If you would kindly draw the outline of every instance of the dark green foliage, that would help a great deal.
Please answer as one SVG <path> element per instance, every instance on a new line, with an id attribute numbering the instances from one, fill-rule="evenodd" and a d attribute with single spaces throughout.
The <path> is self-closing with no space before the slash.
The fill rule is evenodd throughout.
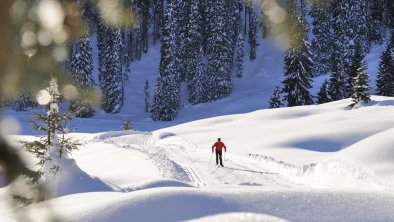
<path id="1" fill-rule="evenodd" d="M 244 38 L 242 32 L 240 31 L 237 39 L 236 48 L 236 56 L 235 61 L 236 77 L 238 78 L 242 78 L 243 76 L 243 72 L 244 54 Z"/>
<path id="2" fill-rule="evenodd" d="M 149 80 L 146 80 L 144 89 L 145 101 L 145 112 L 150 112 L 150 95 L 149 88 L 150 88 L 149 84 Z"/>
<path id="3" fill-rule="evenodd" d="M 196 72 L 193 78 L 190 83 L 189 88 L 191 88 L 189 96 L 189 100 L 192 104 L 196 104 L 201 103 L 204 101 L 205 95 L 204 91 L 207 83 L 206 82 L 206 66 L 202 48 L 200 48 L 197 60 Z"/>
<path id="4" fill-rule="evenodd" d="M 120 53 L 121 33 L 120 29 L 116 28 L 107 28 L 107 32 L 105 44 L 105 52 L 103 64 L 104 64 L 103 75 L 101 75 L 100 83 L 100 87 L 102 91 L 103 95 L 103 108 L 105 112 L 110 113 L 116 113 L 120 112 L 123 106 L 124 98 L 124 80 L 122 71 L 122 67 Z"/>
<path id="5" fill-rule="evenodd" d="M 289 107 L 293 106 L 308 105 L 313 104 L 313 100 L 309 92 L 312 80 L 312 69 L 313 65 L 309 49 L 309 44 L 307 41 L 307 27 L 305 18 L 300 17 L 296 15 L 295 7 L 290 5 L 289 8 L 289 20 L 291 23 L 290 32 L 294 36 L 290 44 L 290 48 L 286 52 L 284 62 L 284 67 L 285 71 L 284 74 L 285 78 L 283 82 L 282 82 L 284 86 L 283 91 L 285 94 L 284 99 Z"/>
<path id="6" fill-rule="evenodd" d="M 355 84 L 354 84 L 352 92 L 352 101 L 353 103 L 349 106 L 353 107 L 361 102 L 367 103 L 371 100 L 370 97 L 369 90 L 372 88 L 368 85 L 369 79 L 369 75 L 365 72 L 367 69 L 365 62 L 366 61 L 362 61 L 357 71 L 357 75 L 354 80 Z"/>
<path id="7" fill-rule="evenodd" d="M 269 103 L 269 107 L 270 109 L 273 108 L 279 108 L 283 106 L 282 102 L 281 101 L 280 94 L 281 90 L 280 90 L 279 86 L 277 86 L 274 91 Z"/>
<path id="8" fill-rule="evenodd" d="M 77 150 L 81 143 L 65 136 L 68 132 L 67 126 L 67 122 L 71 120 L 72 116 L 68 112 L 60 113 L 58 104 L 62 102 L 62 97 L 58 90 L 57 80 L 52 79 L 47 90 L 51 98 L 48 104 L 44 106 L 44 113 L 34 112 L 33 113 L 38 122 L 32 120 L 33 130 L 44 132 L 47 135 L 41 137 L 37 140 L 31 141 L 21 141 L 21 142 L 26 150 L 34 155 L 38 161 L 37 165 L 40 167 L 37 171 L 30 170 L 26 168 L 22 172 L 31 188 L 37 192 L 39 188 L 38 182 L 43 174 L 43 168 L 48 162 L 52 162 L 52 158 L 63 158 L 69 154 L 74 150 Z M 29 204 L 33 202 L 42 201 L 43 196 L 25 197 L 22 195 L 18 194 L 13 196 L 23 204 Z M 54 161 L 51 171 L 54 176 L 60 168 Z M 51 175 L 45 175 L 49 177 Z"/>
<path id="9" fill-rule="evenodd" d="M 325 104 L 323 103 L 331 102 L 331 99 L 329 98 L 328 91 L 328 80 L 325 80 L 322 85 L 319 91 L 317 97 L 318 95 L 318 99 L 317 103 L 320 104 Z"/>
<path id="10" fill-rule="evenodd" d="M 385 51 L 383 53 L 380 58 L 378 73 L 378 74 L 376 82 L 377 88 L 377 93 L 378 95 L 387 96 L 394 96 L 394 59 L 390 49 L 390 47 L 387 47 Z"/>
<path id="11" fill-rule="evenodd" d="M 165 15 L 161 43 L 161 57 L 159 71 L 159 76 L 158 78 L 152 105 L 152 119 L 155 120 L 170 121 L 174 119 L 178 113 L 180 106 L 180 70 L 181 64 L 178 52 L 178 45 L 180 40 L 176 33 L 178 32 L 180 23 L 177 19 L 176 14 L 178 10 L 180 0 L 168 2 Z"/>
<path id="12" fill-rule="evenodd" d="M 353 57 L 351 65 L 349 69 L 348 75 L 346 77 L 345 97 L 351 97 L 353 88 L 355 83 L 354 82 L 356 75 L 357 77 L 359 67 L 360 67 L 364 57 L 362 53 L 360 44 L 356 44 L 355 53 Z"/>
<path id="13" fill-rule="evenodd" d="M 216 0 L 211 2 L 207 1 L 207 13 L 206 17 L 207 35 L 207 45 L 206 53 L 208 62 L 207 75 L 207 82 L 205 90 L 206 102 L 218 100 L 229 95 L 232 91 L 232 86 L 231 77 L 233 65 L 233 55 L 239 28 L 235 27 L 236 24 L 240 24 L 239 19 L 239 6 L 237 0 Z"/>
<path id="14" fill-rule="evenodd" d="M 344 76 L 339 72 L 341 63 L 337 62 L 338 60 L 334 53 L 333 59 L 332 70 L 332 72 L 329 81 L 328 94 L 331 100 L 334 101 L 340 100 L 344 98 L 345 98 L 345 93 L 346 89 L 345 80 Z"/>
<path id="15" fill-rule="evenodd" d="M 317 76 L 328 73 L 331 69 L 332 44 L 333 42 L 333 34 L 331 31 L 332 22 L 331 20 L 330 5 L 330 1 L 313 0 L 312 6 L 311 15 L 313 19 L 312 21 L 314 38 L 311 45 L 311 51 L 313 56 L 314 66 L 314 70 L 313 72 L 314 76 Z"/>
<path id="16" fill-rule="evenodd" d="M 71 100 L 70 103 L 69 110 L 77 117 L 85 118 L 93 116 L 95 110 L 94 110 L 92 102 L 87 99 L 87 95 L 90 91 L 94 90 L 94 83 L 92 75 L 93 67 L 92 49 L 89 37 L 85 37 L 77 41 L 72 54 L 69 68 L 72 74 L 72 78 L 74 82 L 77 87 L 80 94 L 77 98 Z"/>
<path id="17" fill-rule="evenodd" d="M 246 10 L 248 11 L 249 17 L 249 25 L 248 40 L 250 47 L 250 51 L 249 58 L 252 62 L 256 57 L 256 50 L 258 45 L 257 40 L 257 17 L 255 12 L 253 8 L 252 1 L 248 1 L 247 7 Z"/>
<path id="18" fill-rule="evenodd" d="M 126 118 L 123 123 L 123 127 L 122 125 L 123 130 L 132 130 L 132 126 L 131 122 L 129 118 Z"/>

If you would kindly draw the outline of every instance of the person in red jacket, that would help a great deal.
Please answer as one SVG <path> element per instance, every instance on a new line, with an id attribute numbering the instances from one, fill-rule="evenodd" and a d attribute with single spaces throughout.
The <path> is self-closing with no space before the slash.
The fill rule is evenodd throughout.
<path id="1" fill-rule="evenodd" d="M 214 152 L 214 148 L 215 148 L 216 154 L 216 163 L 218 166 L 219 162 L 219 158 L 220 160 L 220 164 L 223 168 L 222 157 L 222 153 L 223 147 L 225 152 L 226 152 L 226 147 L 224 143 L 222 141 L 221 143 L 221 138 L 218 138 L 218 141 L 216 142 L 215 143 L 212 147 L 212 153 Z"/>

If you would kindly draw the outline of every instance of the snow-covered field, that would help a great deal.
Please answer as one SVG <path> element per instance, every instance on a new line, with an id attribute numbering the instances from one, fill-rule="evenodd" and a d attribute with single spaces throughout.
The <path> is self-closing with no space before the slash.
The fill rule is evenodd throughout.
<path id="1" fill-rule="evenodd" d="M 32 216 L 28 220 L 41 221 L 49 213 L 43 208 L 49 204 L 54 214 L 64 221 L 173 221 L 185 220 L 208 221 L 287 221 L 394 221 L 394 98 L 374 96 L 370 104 L 351 110 L 347 107 L 349 99 L 322 105 L 256 111 L 250 113 L 217 117 L 183 124 L 151 132 L 129 131 L 114 131 L 92 134 L 72 134 L 85 144 L 71 156 L 76 160 L 66 161 L 58 185 L 56 198 L 30 206 L 24 212 L 24 217 Z M 228 151 L 225 155 L 224 168 L 217 167 L 210 148 L 217 137 L 221 137 L 228 147 Z M 6 204 L 10 187 L 0 188 L 0 214 L 3 221 L 11 221 L 14 215 Z M 16 136 L 18 140 L 25 136 Z"/>

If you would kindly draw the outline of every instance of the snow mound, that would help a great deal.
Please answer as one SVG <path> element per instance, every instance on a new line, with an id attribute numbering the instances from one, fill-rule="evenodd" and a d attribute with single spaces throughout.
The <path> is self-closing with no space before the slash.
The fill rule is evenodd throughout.
<path id="1" fill-rule="evenodd" d="M 385 179 L 385 182 L 391 183 L 393 186 L 394 176 L 394 134 L 394 128 L 392 128 L 376 134 L 358 142 L 343 150 L 337 153 L 337 156 L 340 158 L 346 159 L 351 161 L 358 165 L 362 166 L 371 170 L 378 176 Z"/>
<path id="2" fill-rule="evenodd" d="M 160 180 L 155 180 L 144 182 L 134 187 L 135 190 L 140 190 L 153 188 L 164 187 L 192 187 L 190 184 L 182 182 L 177 180 L 167 179 L 162 179 Z"/>
<path id="3" fill-rule="evenodd" d="M 250 213 L 245 213 L 241 212 L 239 213 L 228 213 L 211 216 L 204 217 L 197 219 L 192 220 L 188 220 L 188 222 L 243 222 L 241 221 L 250 222 L 284 222 L 288 221 L 275 217 L 267 215 L 262 214 Z"/>
<path id="4" fill-rule="evenodd" d="M 57 187 L 54 192 L 54 196 L 62 196 L 71 194 L 87 192 L 104 191 L 112 191 L 112 189 L 102 181 L 96 178 L 89 175 L 85 172 L 80 169 L 76 163 L 74 159 L 62 159 L 60 169 L 57 173 L 55 177 Z"/>

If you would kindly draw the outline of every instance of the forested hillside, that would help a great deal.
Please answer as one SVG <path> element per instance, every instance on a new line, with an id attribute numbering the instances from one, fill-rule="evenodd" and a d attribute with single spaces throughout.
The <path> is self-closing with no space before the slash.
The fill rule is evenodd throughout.
<path id="1" fill-rule="evenodd" d="M 363 62 L 365 56 L 373 47 L 378 46 L 385 48 L 380 60 L 376 92 L 380 95 L 394 96 L 394 38 L 391 33 L 394 27 L 394 0 L 363 1 L 350 0 L 287 0 L 283 1 L 221 0 L 124 0 L 111 3 L 99 8 L 94 7 L 89 1 L 79 1 L 79 9 L 84 20 L 84 36 L 75 40 L 69 44 L 69 57 L 64 63 L 64 68 L 79 88 L 82 97 L 70 101 L 69 109 L 79 117 L 90 117 L 94 115 L 94 102 L 84 98 L 93 88 L 101 91 L 100 108 L 107 113 L 119 113 L 124 109 L 125 97 L 129 97 L 127 89 L 133 80 L 133 73 L 141 71 L 133 68 L 133 63 L 150 54 L 153 47 L 160 47 L 160 61 L 155 73 L 155 84 L 149 83 L 147 76 L 144 108 L 154 120 L 172 121 L 178 115 L 183 106 L 182 97 L 190 104 L 197 104 L 215 101 L 226 97 L 232 93 L 235 82 L 244 77 L 244 71 L 251 61 L 260 62 L 266 58 L 258 57 L 266 48 L 258 46 L 267 41 L 286 51 L 282 59 L 283 72 L 274 74 L 283 77 L 283 83 L 277 88 L 272 96 L 270 107 L 307 105 L 339 100 L 353 96 L 354 89 L 364 86 L 356 86 L 357 82 L 355 78 L 367 68 Z M 17 111 L 23 111 L 38 104 L 26 92 L 22 92 L 16 99 L 5 104 Z M 329 79 L 323 84 L 319 93 L 314 96 L 311 91 L 312 77 L 330 75 Z M 149 95 L 148 87 L 154 87 L 153 95 Z M 187 90 L 181 90 L 184 84 Z"/>

